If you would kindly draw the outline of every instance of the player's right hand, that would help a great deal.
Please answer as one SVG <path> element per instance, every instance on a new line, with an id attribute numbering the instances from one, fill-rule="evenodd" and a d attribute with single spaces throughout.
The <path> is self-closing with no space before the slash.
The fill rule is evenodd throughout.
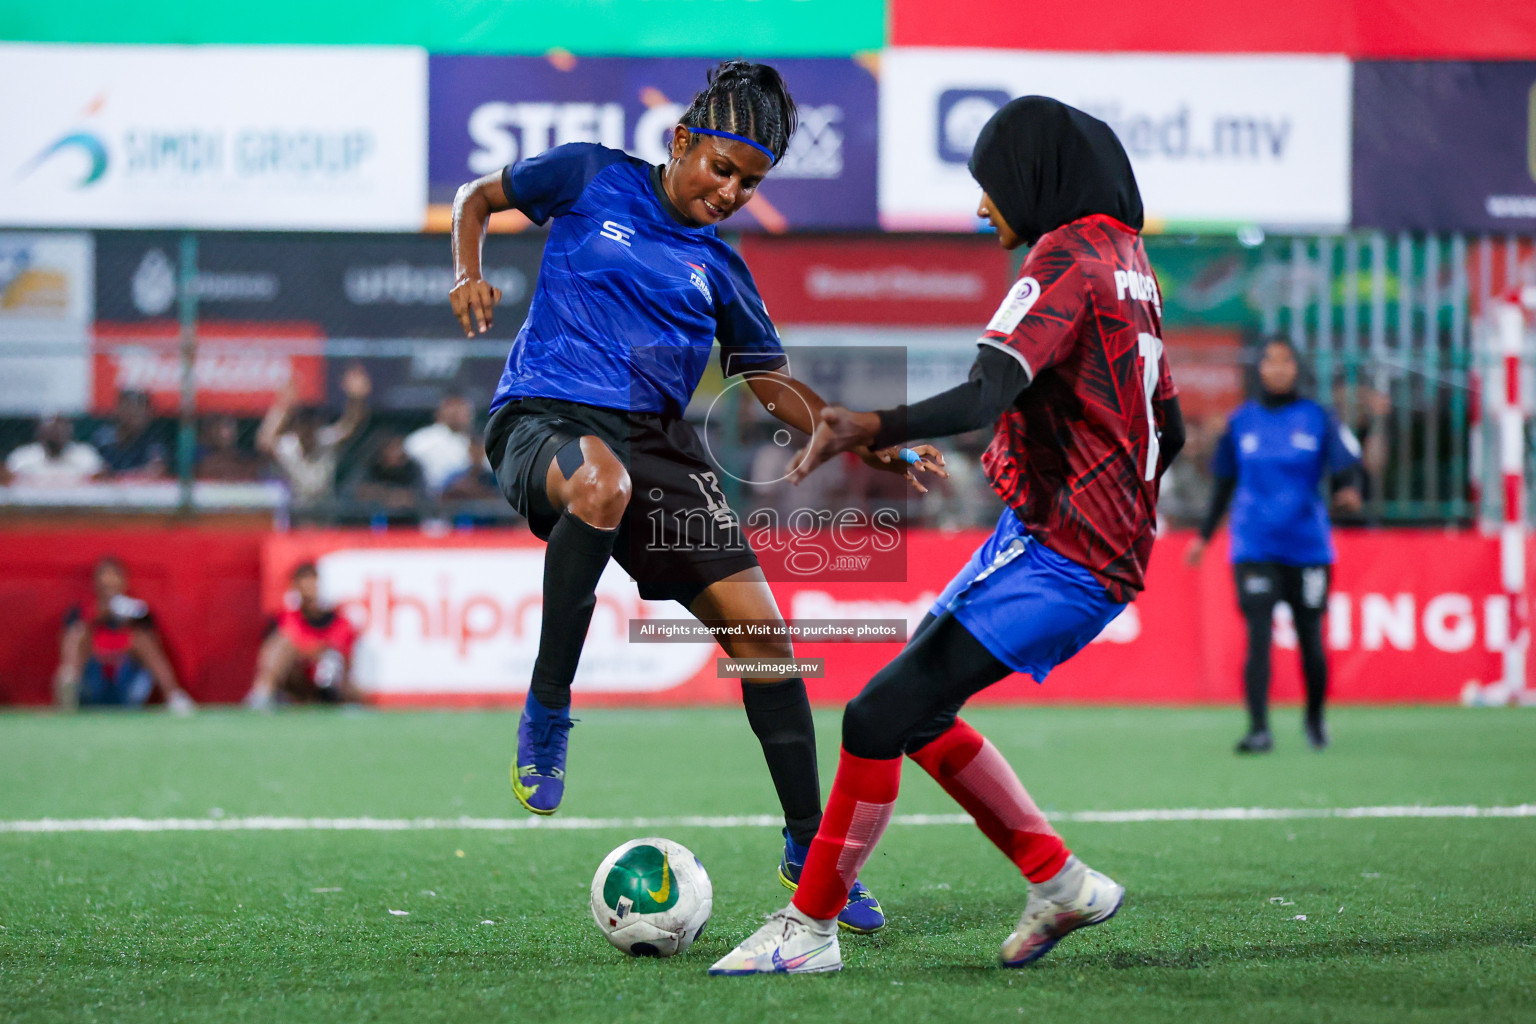
<path id="1" fill-rule="evenodd" d="M 472 337 L 477 333 L 483 333 L 492 326 L 494 308 L 502 296 L 501 290 L 491 285 L 482 278 L 461 277 L 451 290 L 449 296 L 452 309 L 468 337 Z"/>
<path id="2" fill-rule="evenodd" d="M 1187 566 L 1194 567 L 1200 563 L 1207 543 L 1203 538 L 1196 537 L 1186 549 L 1183 560 Z"/>
<path id="3" fill-rule="evenodd" d="M 878 414 L 853 411 L 841 406 L 829 405 L 821 409 L 820 420 L 805 449 L 801 452 L 787 476 L 791 483 L 798 484 L 816 468 L 840 453 L 866 447 L 872 442 L 880 424 Z"/>

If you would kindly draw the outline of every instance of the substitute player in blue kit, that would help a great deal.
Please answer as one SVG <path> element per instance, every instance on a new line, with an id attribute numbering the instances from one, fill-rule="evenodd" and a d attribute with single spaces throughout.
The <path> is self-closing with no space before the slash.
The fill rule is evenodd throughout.
<path id="1" fill-rule="evenodd" d="M 1306 689 L 1305 734 L 1312 749 L 1323 750 L 1329 742 L 1324 715 L 1329 673 L 1322 629 L 1335 557 L 1327 508 L 1321 492 L 1326 477 L 1339 510 L 1355 513 L 1362 507 L 1360 444 L 1329 410 L 1299 394 L 1300 360 L 1290 340 L 1278 337 L 1266 343 L 1259 364 L 1260 396 L 1234 410 L 1212 461 L 1216 485 L 1206 517 L 1185 556 L 1187 564 L 1196 565 L 1230 504 L 1231 555 L 1240 607 L 1248 628 L 1244 681 L 1250 728 L 1235 749 L 1241 754 L 1269 752 L 1274 744 L 1269 727 L 1270 653 L 1274 608 L 1282 600 L 1292 609 Z"/>
<path id="2" fill-rule="evenodd" d="M 517 799 L 534 814 L 553 814 L 563 798 L 572 683 L 594 607 L 596 585 L 611 556 L 637 581 L 643 599 L 678 601 L 705 624 L 782 620 L 769 587 L 695 431 L 682 417 L 718 338 L 725 375 L 744 374 L 753 393 L 775 417 L 808 433 L 826 402 L 788 374 L 783 350 L 746 265 L 715 228 L 745 205 L 785 151 L 796 126 L 796 108 L 778 72 L 765 65 L 729 60 L 714 69 L 672 133 L 669 162 L 659 167 L 596 144 L 566 144 L 465 185 L 455 201 L 453 310 L 468 335 L 488 329 L 500 294 L 481 277 L 480 249 L 489 214 L 515 208 L 550 228 L 535 293 L 492 400 L 485 447 L 505 497 L 546 543 L 540 646 L 519 730 L 512 784 Z M 792 888 L 822 816 L 813 724 L 803 679 L 743 679 L 741 698 L 762 748 L 787 821 L 780 879 Z M 839 919 L 849 929 L 869 933 L 885 924 L 879 903 L 855 880 Z M 721 643 L 733 658 L 792 657 L 788 640 L 722 636 Z M 916 479 L 906 462 L 864 452 L 868 464 Z"/>

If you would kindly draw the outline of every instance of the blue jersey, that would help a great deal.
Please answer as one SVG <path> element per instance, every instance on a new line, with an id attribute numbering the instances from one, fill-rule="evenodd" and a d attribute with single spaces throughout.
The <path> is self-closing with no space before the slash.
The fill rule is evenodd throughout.
<path id="1" fill-rule="evenodd" d="M 1232 413 L 1213 460 L 1213 473 L 1218 479 L 1237 481 L 1230 514 L 1231 556 L 1233 562 L 1275 562 L 1291 565 L 1327 565 L 1335 561 L 1328 516 L 1322 489 L 1324 477 L 1338 474 L 1359 465 L 1359 444 L 1328 410 L 1306 398 L 1272 408 L 1251 400 Z"/>
<path id="2" fill-rule="evenodd" d="M 574 142 L 505 168 L 502 181 L 509 201 L 538 224 L 552 222 L 528 316 L 515 340 L 491 404 L 492 412 L 514 398 L 545 397 L 622 410 L 681 415 L 703 375 L 714 340 L 719 339 L 724 373 L 775 368 L 785 362 L 781 344 L 743 260 L 710 226 L 693 225 L 678 213 L 662 191 L 658 169 L 625 153 L 594 144 Z"/>

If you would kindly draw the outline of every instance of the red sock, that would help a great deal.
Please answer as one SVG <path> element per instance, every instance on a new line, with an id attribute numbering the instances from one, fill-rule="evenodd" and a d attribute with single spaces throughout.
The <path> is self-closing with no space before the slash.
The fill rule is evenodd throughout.
<path id="1" fill-rule="evenodd" d="M 910 756 L 925 770 L 973 817 L 979 827 L 1031 882 L 1045 881 L 1058 873 L 1071 854 L 1022 785 L 1014 771 L 996 748 L 972 727 L 958 718 L 954 726 Z"/>
<path id="2" fill-rule="evenodd" d="M 899 790 L 901 759 L 864 759 L 841 750 L 839 765 L 817 835 L 810 846 L 793 904 L 805 914 L 820 921 L 835 918 L 847 903 L 848 893 L 889 822 Z"/>

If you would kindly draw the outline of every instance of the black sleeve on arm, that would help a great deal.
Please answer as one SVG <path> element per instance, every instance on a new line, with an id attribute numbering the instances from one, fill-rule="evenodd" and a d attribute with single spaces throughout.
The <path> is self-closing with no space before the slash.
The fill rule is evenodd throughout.
<path id="1" fill-rule="evenodd" d="M 1359 462 L 1334 475 L 1330 478 L 1330 493 L 1336 493 L 1344 488 L 1353 487 L 1365 493 L 1366 475 L 1363 465 Z"/>
<path id="2" fill-rule="evenodd" d="M 1209 507 L 1199 529 L 1199 535 L 1202 540 L 1209 540 L 1225 514 L 1235 493 L 1237 482 L 1235 478 L 1219 478 L 1215 480 Z"/>
<path id="3" fill-rule="evenodd" d="M 885 448 L 912 438 L 933 438 L 963 433 L 990 425 L 1010 406 L 1030 383 L 1029 375 L 1017 359 L 997 347 L 983 345 L 965 383 L 917 403 L 877 412 L 882 424 L 871 447 Z"/>
<path id="4" fill-rule="evenodd" d="M 1178 396 L 1174 396 L 1161 400 L 1154 400 L 1154 413 L 1159 425 L 1159 472 L 1165 471 L 1172 463 L 1186 443 L 1186 433 Z"/>

